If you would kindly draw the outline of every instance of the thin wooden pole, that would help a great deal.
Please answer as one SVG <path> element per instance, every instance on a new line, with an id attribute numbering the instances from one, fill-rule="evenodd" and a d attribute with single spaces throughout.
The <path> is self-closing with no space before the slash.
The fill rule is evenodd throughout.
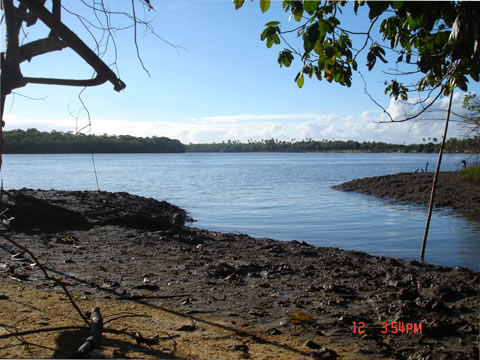
<path id="1" fill-rule="evenodd" d="M 427 217 L 424 234 L 421 251 L 420 257 L 423 262 L 424 259 L 424 255 L 430 224 L 433 207 L 433 205 L 438 177 L 440 169 L 442 158 L 443 152 L 445 145 L 448 127 L 451 112 L 451 108 L 454 90 L 451 91 L 449 102 L 443 136 L 441 144 L 437 163 L 433 181 L 429 204 L 428 216 Z"/>

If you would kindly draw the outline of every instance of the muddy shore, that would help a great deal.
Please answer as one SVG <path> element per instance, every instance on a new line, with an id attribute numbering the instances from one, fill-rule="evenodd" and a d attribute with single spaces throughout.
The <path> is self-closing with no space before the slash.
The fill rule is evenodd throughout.
<path id="1" fill-rule="evenodd" d="M 294 358 L 348 359 L 365 358 L 420 359 L 479 359 L 479 273 L 468 269 L 439 266 L 370 255 L 360 252 L 318 247 L 296 241 L 282 242 L 269 239 L 258 239 L 239 234 L 213 232 L 192 227 L 185 211 L 171 204 L 124 193 L 77 191 L 46 191 L 22 189 L 4 194 L 4 200 L 8 205 L 1 231 L 36 254 L 50 270 L 69 283 L 69 289 L 77 295 L 119 302 L 135 302 L 153 306 L 167 306 L 193 319 L 219 321 L 239 331 L 252 333 L 241 352 L 226 349 L 224 358 L 266 358 L 251 350 L 258 345 L 281 336 L 309 342 Z M 10 285 L 12 281 L 24 287 L 53 291 L 52 284 L 44 280 L 42 275 L 27 256 L 0 237 L 0 281 Z M 295 325 L 289 318 L 294 312 L 305 312 L 316 320 L 307 324 Z M 199 353 L 195 356 L 182 355 L 182 344 L 179 339 L 172 358 L 208 358 Z M 0 357 L 8 357 L 8 350 L 1 350 L 10 339 L 0 333 Z M 353 323 L 365 324 L 366 334 L 354 333 Z M 5 294 L 0 300 L 0 309 L 12 294 Z M 403 332 L 393 330 L 399 322 L 405 327 Z M 288 358 L 276 353 L 269 358 Z M 323 345 L 316 351 L 313 343 Z M 426 177 L 430 174 L 417 174 Z"/>
<path id="2" fill-rule="evenodd" d="M 332 187 L 335 189 L 345 191 L 352 191 L 376 196 L 380 197 L 421 204 L 428 205 L 431 192 L 433 177 L 434 173 L 401 173 L 390 175 L 363 178 L 354 180 Z M 480 214 L 480 186 L 462 179 L 461 174 L 454 172 L 440 172 L 439 174 L 435 196 L 434 206 L 451 208 Z"/>

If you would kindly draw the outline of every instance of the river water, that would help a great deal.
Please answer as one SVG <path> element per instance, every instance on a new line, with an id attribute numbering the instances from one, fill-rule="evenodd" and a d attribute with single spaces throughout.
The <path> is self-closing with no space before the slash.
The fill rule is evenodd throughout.
<path id="1" fill-rule="evenodd" d="M 100 189 L 107 191 L 123 191 L 167 201 L 184 208 L 195 221 L 194 226 L 211 230 L 246 233 L 256 237 L 267 237 L 279 240 L 300 240 L 316 245 L 363 251 L 371 254 L 398 257 L 405 259 L 418 259 L 427 212 L 427 207 L 374 198 L 370 196 L 333 190 L 331 186 L 357 178 L 404 172 L 412 172 L 429 164 L 429 171 L 434 171 L 437 154 L 298 153 L 187 153 L 183 154 L 99 154 L 94 156 L 82 154 L 54 155 L 5 155 L 2 176 L 5 189 L 27 187 L 37 189 L 96 190 L 97 184 L 94 169 L 95 164 Z M 452 266 L 462 266 L 480 270 L 480 218 L 446 209 L 434 210 L 425 257 L 427 262 Z M 442 171 L 461 169 L 461 161 L 468 155 L 444 155 Z"/>

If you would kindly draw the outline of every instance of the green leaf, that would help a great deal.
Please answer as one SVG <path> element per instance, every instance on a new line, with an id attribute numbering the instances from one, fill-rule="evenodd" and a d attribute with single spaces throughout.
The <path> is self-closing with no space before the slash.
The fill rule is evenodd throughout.
<path id="1" fill-rule="evenodd" d="M 399 9 L 403 6 L 404 2 L 405 1 L 393 1 L 393 8 L 398 10 Z"/>
<path id="2" fill-rule="evenodd" d="M 260 0 L 260 8 L 263 13 L 264 13 L 269 9 L 270 5 L 270 0 Z"/>
<path id="3" fill-rule="evenodd" d="M 292 12 L 296 21 L 300 22 L 302 18 L 303 12 L 303 4 L 300 2 L 294 2 L 294 6 L 292 8 Z"/>
<path id="4" fill-rule="evenodd" d="M 328 21 L 330 23 L 333 25 L 332 28 L 337 26 L 341 23 L 339 19 L 333 16 L 329 18 Z"/>
<path id="5" fill-rule="evenodd" d="M 407 18 L 408 23 L 410 28 L 410 30 L 414 30 L 422 26 L 423 22 L 423 15 L 417 16 L 418 17 L 413 17 L 410 15 L 408 15 Z"/>
<path id="6" fill-rule="evenodd" d="M 314 46 L 313 49 L 317 55 L 323 55 L 323 46 L 321 42 L 319 41 L 317 41 Z"/>
<path id="7" fill-rule="evenodd" d="M 380 15 L 385 11 L 388 9 L 389 3 L 385 1 L 368 1 L 367 4 L 370 8 L 369 15 L 370 20 L 371 20 Z"/>
<path id="8" fill-rule="evenodd" d="M 284 51 L 279 52 L 278 61 L 281 67 L 284 65 L 287 67 L 290 67 L 294 57 L 290 50 L 286 49 L 282 50 Z"/>
<path id="9" fill-rule="evenodd" d="M 480 81 L 479 74 L 476 72 L 472 71 L 471 70 L 470 75 L 474 81 L 478 82 Z"/>
<path id="10" fill-rule="evenodd" d="M 334 56 L 334 49 L 331 47 L 326 47 L 325 45 L 324 50 L 327 57 L 328 58 L 330 58 Z"/>
<path id="11" fill-rule="evenodd" d="M 353 10 L 355 13 L 356 16 L 357 14 L 358 8 L 359 6 L 363 6 L 364 3 L 365 5 L 365 1 L 363 0 L 355 0 L 353 4 Z"/>
<path id="12" fill-rule="evenodd" d="M 277 26 L 281 24 L 279 21 L 272 21 L 267 23 L 264 25 L 267 27 Z"/>
<path id="13" fill-rule="evenodd" d="M 314 23 L 314 24 L 307 28 L 305 35 L 304 44 L 304 48 L 306 52 L 310 52 L 314 47 L 319 37 L 319 32 L 317 23 Z"/>
<path id="14" fill-rule="evenodd" d="M 458 78 L 455 79 L 455 85 L 462 90 L 466 92 L 468 89 L 467 85 L 468 79 L 463 75 L 459 75 Z"/>
<path id="15" fill-rule="evenodd" d="M 264 32 L 262 32 L 260 37 L 261 41 L 264 41 L 266 37 L 267 37 L 269 32 L 269 28 L 267 28 L 262 31 Z"/>
<path id="16" fill-rule="evenodd" d="M 468 90 L 467 86 L 465 82 L 458 81 L 457 84 L 456 82 L 457 87 L 466 92 Z"/>
<path id="17" fill-rule="evenodd" d="M 235 5 L 235 9 L 237 10 L 243 6 L 245 0 L 233 0 L 233 2 Z"/>
<path id="18" fill-rule="evenodd" d="M 319 20 L 317 24 L 318 24 L 319 33 L 319 37 L 321 38 L 324 38 L 329 28 L 328 24 L 324 21 L 323 20 Z"/>
<path id="19" fill-rule="evenodd" d="M 321 1 L 313 0 L 304 0 L 303 3 L 304 8 L 307 13 L 311 15 L 313 15 L 313 14 L 317 8 L 320 2 Z"/>
<path id="20" fill-rule="evenodd" d="M 269 36 L 267 39 L 267 40 L 266 44 L 268 48 L 271 48 L 273 44 L 273 37 Z"/>
<path id="21" fill-rule="evenodd" d="M 301 88 L 303 87 L 304 83 L 304 78 L 303 73 L 302 71 L 298 73 L 295 79 L 296 82 L 298 87 Z"/>

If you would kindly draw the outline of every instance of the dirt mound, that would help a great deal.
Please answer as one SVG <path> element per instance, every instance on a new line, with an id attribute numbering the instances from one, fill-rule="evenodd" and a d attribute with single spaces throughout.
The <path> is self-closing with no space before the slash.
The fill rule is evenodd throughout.
<path id="1" fill-rule="evenodd" d="M 42 190 L 22 189 L 5 192 L 4 200 L 8 208 L 4 216 L 11 219 L 12 227 L 20 231 L 55 232 L 61 230 L 89 229 L 94 225 L 105 225 L 109 224 L 127 227 L 155 230 L 165 229 L 175 226 L 183 226 L 186 220 L 190 220 L 184 210 L 166 202 L 134 195 L 122 192 L 118 193 L 99 191 L 80 191 L 64 192 L 52 190 Z"/>
<path id="2" fill-rule="evenodd" d="M 478 341 L 479 273 L 467 269 L 443 267 L 369 255 L 362 252 L 316 247 L 299 241 L 283 242 L 266 239 L 256 239 L 242 234 L 226 234 L 188 227 L 174 221 L 175 216 L 186 218 L 184 211 L 167 203 L 125 194 L 28 190 L 24 194 L 54 206 L 75 212 L 87 219 L 91 228 L 28 233 L 1 225 L 0 234 L 0 303 L 0 358 L 23 357 L 74 356 L 67 335 L 73 331 L 62 326 L 82 326 L 81 319 L 67 306 L 56 306 L 58 295 L 52 296 L 52 286 L 28 257 L 4 239 L 6 235 L 34 252 L 51 272 L 67 284 L 84 312 L 97 305 L 109 317 L 122 319 L 110 321 L 102 349 L 110 357 L 157 357 L 194 359 L 231 358 L 280 359 L 318 358 L 381 359 L 385 358 L 478 358 Z M 126 211 L 137 212 L 154 219 L 159 216 L 166 220 L 159 227 L 135 221 L 134 226 L 114 225 L 107 218 L 121 216 Z M 147 348 L 133 338 L 118 337 L 120 330 L 152 337 L 158 334 L 164 340 Z M 30 337 L 24 331 L 52 328 L 44 331 L 55 335 L 44 341 L 36 332 Z M 307 314 L 315 319 L 306 324 L 291 319 L 292 314 Z M 22 339 L 47 347 L 26 346 Z M 43 309 L 49 309 L 47 315 L 42 315 Z"/>
<path id="3" fill-rule="evenodd" d="M 384 198 L 388 198 L 428 205 L 432 186 L 433 177 L 433 173 L 400 173 L 398 174 L 365 178 L 353 180 L 339 185 L 333 186 L 334 189 L 345 191 L 351 191 L 378 196 Z M 476 212 L 480 213 L 480 186 L 467 181 L 463 180 L 460 174 L 453 172 L 441 172 L 438 179 L 435 197 L 434 206 L 447 207 L 455 209 Z"/>

